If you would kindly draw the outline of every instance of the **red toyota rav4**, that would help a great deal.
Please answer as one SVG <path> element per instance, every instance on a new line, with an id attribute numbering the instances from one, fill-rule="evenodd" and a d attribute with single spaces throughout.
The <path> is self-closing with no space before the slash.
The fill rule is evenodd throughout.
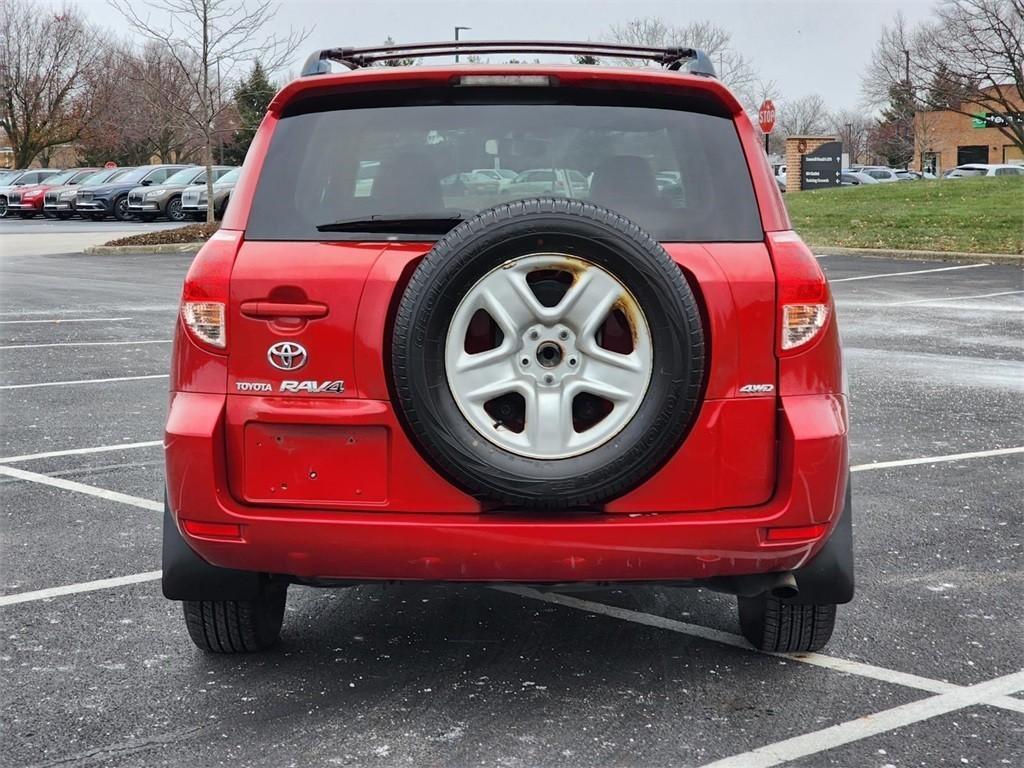
<path id="1" fill-rule="evenodd" d="M 187 628 L 198 647 L 213 652 L 259 651 L 279 638 L 288 584 L 330 587 L 384 581 L 531 583 L 550 589 L 629 582 L 704 587 L 737 595 L 742 633 L 760 650 L 804 651 L 822 648 L 832 633 L 836 607 L 854 594 L 846 405 L 838 329 L 829 287 L 813 255 L 793 231 L 758 138 L 744 110 L 699 51 L 565 43 L 463 43 L 320 51 L 274 99 L 256 136 L 221 228 L 198 254 L 185 279 L 173 354 L 166 450 L 167 505 L 162 586 L 167 598 L 183 601 Z M 660 68 L 547 65 L 369 67 L 397 58 L 534 51 L 654 60 Z M 527 176 L 530 184 L 444 185 L 452 175 L 490 167 Z"/>

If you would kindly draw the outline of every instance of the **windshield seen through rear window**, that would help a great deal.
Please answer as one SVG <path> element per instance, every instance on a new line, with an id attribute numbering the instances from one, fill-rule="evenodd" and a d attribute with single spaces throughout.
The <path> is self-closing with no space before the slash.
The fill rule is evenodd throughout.
<path id="1" fill-rule="evenodd" d="M 258 183 L 247 228 L 247 239 L 282 240 L 354 239 L 354 232 L 322 232 L 316 227 L 374 217 L 472 216 L 476 212 L 510 200 L 551 196 L 589 200 L 621 212 L 662 241 L 756 241 L 764 239 L 750 177 L 733 121 L 704 104 L 704 112 L 650 105 L 652 99 L 621 94 L 585 95 L 575 104 L 571 94 L 544 92 L 543 103 L 531 103 L 531 94 L 486 95 L 469 89 L 453 89 L 431 96 L 420 91 L 414 104 L 394 93 L 368 106 L 348 98 L 344 104 L 321 99 L 296 106 L 278 122 Z"/>

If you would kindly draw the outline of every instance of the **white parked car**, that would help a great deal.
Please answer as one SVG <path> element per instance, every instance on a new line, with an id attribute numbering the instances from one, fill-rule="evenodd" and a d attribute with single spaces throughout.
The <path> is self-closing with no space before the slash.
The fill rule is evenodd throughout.
<path id="1" fill-rule="evenodd" d="M 882 166 L 865 166 L 859 171 L 867 175 L 881 183 L 888 183 L 909 180 L 898 175 L 903 171 L 900 169 L 894 169 Z"/>
<path id="2" fill-rule="evenodd" d="M 943 178 L 953 179 L 958 178 L 1004 176 L 1024 176 L 1024 165 L 1006 164 L 989 164 L 972 163 L 957 166 L 944 174 Z"/>
<path id="3" fill-rule="evenodd" d="M 512 180 L 518 176 L 518 172 L 508 169 L 481 168 L 483 169 L 473 169 L 472 173 L 497 181 L 499 184 L 499 191 L 504 191 Z"/>
<path id="4" fill-rule="evenodd" d="M 850 169 L 845 169 L 841 171 L 841 186 L 852 186 L 878 184 L 879 180 L 862 171 L 857 171 Z"/>

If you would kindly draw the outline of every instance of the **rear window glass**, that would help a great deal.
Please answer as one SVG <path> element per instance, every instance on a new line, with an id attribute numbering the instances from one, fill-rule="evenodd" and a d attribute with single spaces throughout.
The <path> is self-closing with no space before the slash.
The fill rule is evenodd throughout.
<path id="1" fill-rule="evenodd" d="M 247 228 L 248 240 L 378 239 L 387 234 L 360 238 L 357 233 L 318 233 L 317 225 L 376 216 L 421 216 L 425 214 L 460 213 L 466 216 L 513 199 L 553 196 L 591 200 L 627 215 L 662 241 L 760 241 L 763 233 L 749 174 L 734 123 L 713 104 L 694 111 L 660 106 L 667 99 L 605 92 L 599 96 L 545 89 L 542 94 L 489 94 L 467 88 L 415 96 L 417 104 L 400 94 L 377 96 L 372 106 L 351 97 L 342 102 L 322 98 L 293 106 L 277 125 L 256 189 Z M 480 173 L 480 169 L 495 169 L 499 174 Z"/>

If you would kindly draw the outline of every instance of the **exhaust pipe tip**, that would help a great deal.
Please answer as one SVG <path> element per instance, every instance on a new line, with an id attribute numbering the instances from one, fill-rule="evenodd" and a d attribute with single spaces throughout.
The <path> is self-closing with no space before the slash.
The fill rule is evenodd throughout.
<path id="1" fill-rule="evenodd" d="M 769 591 L 772 596 L 779 599 L 784 599 L 796 597 L 800 591 L 793 573 L 785 573 L 780 576 L 777 582 Z"/>

